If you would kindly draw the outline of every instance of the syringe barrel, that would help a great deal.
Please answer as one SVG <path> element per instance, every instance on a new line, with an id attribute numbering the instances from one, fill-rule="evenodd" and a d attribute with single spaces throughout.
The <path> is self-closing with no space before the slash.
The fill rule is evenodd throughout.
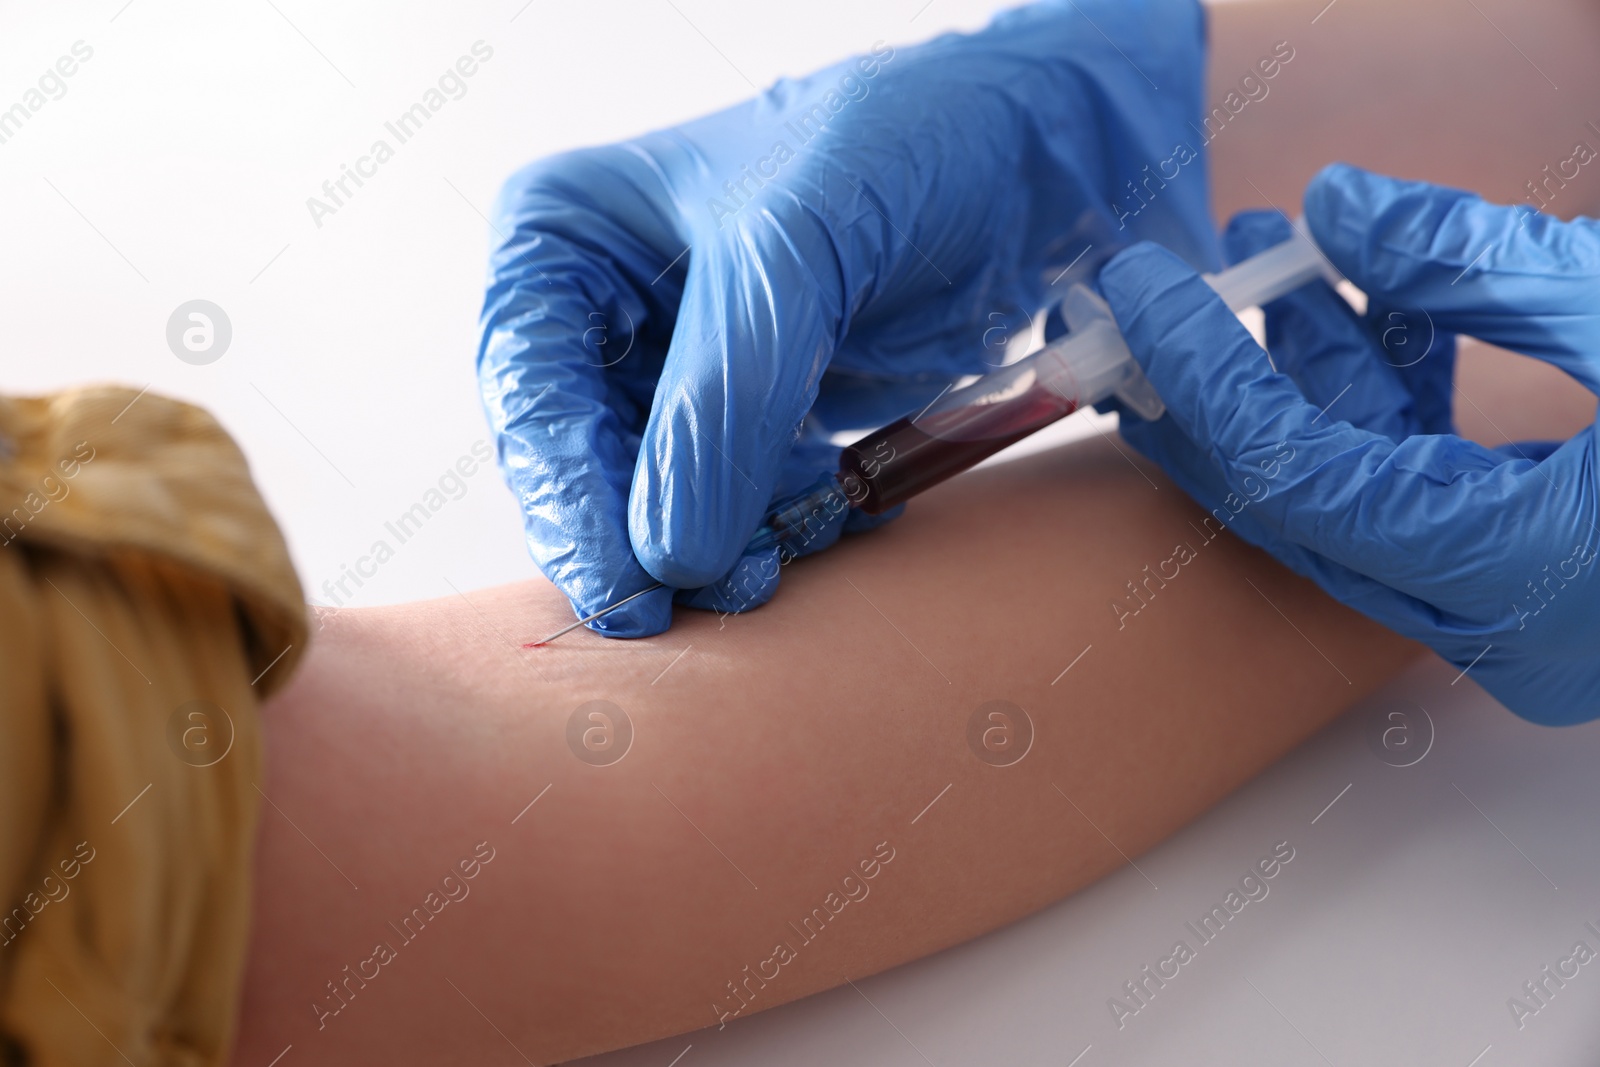
<path id="1" fill-rule="evenodd" d="M 840 483 L 863 491 L 850 493 L 852 505 L 868 514 L 878 515 L 1077 409 L 1071 393 L 1050 388 L 1039 377 L 1042 352 L 939 397 L 924 411 L 909 415 L 847 447 L 840 456 Z"/>
<path id="2" fill-rule="evenodd" d="M 1134 377 L 1143 382 L 1107 310 L 1102 319 L 1081 324 L 1073 333 L 1031 355 L 940 396 L 920 412 L 909 415 L 844 449 L 839 476 L 867 489 L 852 505 L 874 516 L 972 466 L 1009 445 L 1074 412 L 1079 406 L 1110 397 Z M 1075 289 L 1068 299 L 1095 299 L 1087 290 Z"/>
<path id="3" fill-rule="evenodd" d="M 909 415 L 844 449 L 840 478 L 857 478 L 867 491 L 851 503 L 870 514 L 878 514 L 1084 406 L 1114 397 L 1143 418 L 1159 419 L 1165 408 L 1129 352 L 1107 304 L 1087 288 L 1075 285 L 1062 304 L 1071 333 L 1031 355 L 940 396 L 920 412 Z M 1293 238 L 1205 279 L 1235 312 L 1270 301 L 1320 276 L 1338 278 L 1299 223 Z"/>

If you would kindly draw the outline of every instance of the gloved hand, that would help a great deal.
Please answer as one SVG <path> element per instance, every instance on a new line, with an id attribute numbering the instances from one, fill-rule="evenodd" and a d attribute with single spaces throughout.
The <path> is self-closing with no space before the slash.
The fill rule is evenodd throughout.
<path id="1" fill-rule="evenodd" d="M 480 386 L 504 471 L 522 509 L 533 559 L 584 616 L 659 579 L 668 585 L 591 625 L 609 636 L 645 636 L 668 627 L 673 590 L 693 605 L 736 611 L 765 602 L 777 586 L 777 549 L 746 557 L 742 551 L 772 502 L 838 468 L 837 433 L 872 430 L 928 403 L 955 378 L 1001 362 L 1006 337 L 1029 329 L 1030 315 L 1133 239 L 1157 239 L 1200 267 L 1215 261 L 1199 129 L 1204 20 L 1195 0 L 1066 0 L 1003 14 L 983 31 L 897 51 L 886 47 L 799 81 L 782 80 L 755 100 L 671 130 L 555 157 L 529 166 L 509 180 L 492 215 L 495 238 L 478 361 Z M 852 510 L 800 549 L 811 551 L 873 521 Z"/>
<path id="2" fill-rule="evenodd" d="M 1195 272 L 1158 247 L 1137 245 L 1107 264 L 1099 280 L 1132 352 L 1167 405 L 1168 414 L 1152 424 L 1125 418 L 1122 433 L 1222 522 L 1363 614 L 1428 645 L 1524 718 L 1551 725 L 1600 717 L 1600 484 L 1595 426 L 1566 441 L 1485 448 L 1453 435 L 1450 418 L 1452 333 L 1462 333 L 1550 362 L 1600 392 L 1600 224 L 1588 219 L 1567 223 L 1515 208 L 1490 205 L 1470 194 L 1334 165 L 1309 185 L 1304 206 L 1314 238 L 1336 267 L 1371 299 L 1361 317 L 1320 281 L 1266 308 L 1269 358 Z M 1228 250 L 1238 259 L 1288 236 L 1287 224 L 1247 215 L 1230 228 Z"/>

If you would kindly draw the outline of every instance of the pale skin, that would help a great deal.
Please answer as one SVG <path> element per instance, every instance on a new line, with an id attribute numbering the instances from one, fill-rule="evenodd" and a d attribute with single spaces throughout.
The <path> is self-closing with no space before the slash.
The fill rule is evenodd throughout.
<path id="1" fill-rule="evenodd" d="M 568 603 L 542 579 L 408 606 L 330 612 L 295 682 L 263 710 L 267 760 L 257 860 L 255 916 L 236 1063 L 264 1065 L 291 1043 L 296 1063 L 554 1063 L 743 1016 L 915 959 L 1020 918 L 1127 864 L 1321 728 L 1422 653 L 1227 534 L 1206 541 L 1199 509 L 1118 441 L 1099 438 L 959 478 L 919 498 L 900 522 L 788 567 L 775 602 L 743 617 L 681 611 L 668 634 L 627 643 L 578 632 L 543 650 L 518 647 L 571 619 Z M 1515 197 L 1503 184 L 1547 161 L 1536 153 L 1523 164 L 1483 152 L 1450 168 L 1418 146 L 1399 159 L 1302 143 L 1285 155 L 1266 136 L 1275 105 L 1291 124 L 1290 66 L 1249 125 L 1236 125 L 1215 143 L 1220 205 L 1260 204 L 1239 173 L 1286 202 L 1321 161 L 1337 157 Z M 1486 443 L 1570 434 L 1594 418 L 1594 399 L 1545 366 L 1476 346 L 1462 354 L 1461 394 L 1495 398 L 1491 418 L 1467 399 L 1457 406 L 1462 432 Z M 1213 26 L 1215 85 L 1284 35 L 1269 20 L 1310 19 L 1304 4 L 1259 3 L 1219 8 Z M 568 722 L 579 705 L 601 698 L 623 709 L 634 730 L 627 756 L 605 767 L 581 761 L 568 742 Z M 1024 758 L 1004 768 L 981 761 L 967 741 L 973 711 L 997 699 L 1025 708 L 1035 736 Z M 1471 48 L 1504 40 L 1477 40 L 1470 6 L 1439 52 L 1460 45 L 1469 58 L 1422 57 L 1470 93 Z M 1591 6 L 1572 4 L 1541 13 L 1539 39 L 1569 49 Z M 1173 579 L 1141 586 L 1149 603 L 1132 618 L 1112 610 L 1183 542 L 1195 550 Z M 1366 17 L 1369 28 L 1389 17 L 1364 0 L 1341 0 L 1314 29 Z M 395 927 L 418 906 L 430 920 L 411 943 Z M 1395 107 L 1352 81 L 1350 107 Z M 1399 36 L 1367 36 L 1358 48 L 1402 50 Z M 1566 128 L 1524 99 L 1526 124 Z M 819 933 L 792 928 L 820 906 L 829 920 Z M 1568 36 L 1543 29 L 1545 18 L 1569 20 Z M 379 942 L 394 950 L 391 961 L 369 963 Z M 773 963 L 781 941 L 794 958 Z"/>
<path id="2" fill-rule="evenodd" d="M 517 647 L 569 618 L 565 600 L 538 581 L 433 602 L 332 613 L 293 685 L 264 710 L 268 761 L 257 867 L 257 911 L 238 1063 L 264 1062 L 293 1042 L 300 1062 L 522 1062 L 549 1063 L 716 1023 L 741 1003 L 726 987 L 760 966 L 777 979 L 745 987 L 751 1013 L 917 958 L 1019 918 L 1118 868 L 1192 819 L 1400 670 L 1420 650 L 1333 602 L 1229 534 L 1204 543 L 1201 512 L 1157 472 L 1099 438 L 958 479 L 923 496 L 905 520 L 788 568 L 778 602 L 742 617 L 682 612 L 669 634 L 626 643 L 578 632 L 544 650 Z M 967 743 L 968 718 L 991 699 L 1026 708 L 1036 733 L 1031 751 L 1012 767 L 981 763 Z M 625 758 L 607 767 L 580 762 L 565 739 L 574 708 L 597 698 L 624 709 L 635 734 Z M 483 841 L 495 855 L 411 945 L 393 928 Z M 1198 554 L 1123 625 L 1110 606 L 1182 541 Z M 808 944 L 793 928 L 852 872 L 868 891 Z M 397 954 L 342 1005 L 325 986 L 362 966 L 382 941 Z M 1497 410 L 1499 428 L 1518 437 L 1550 432 L 1549 405 Z M 1486 389 L 1515 381 L 1527 361 L 1504 356 L 1475 370 Z M 1463 427 L 1489 443 L 1502 438 L 1468 409 Z M 784 940 L 798 951 L 790 963 L 765 964 Z M 892 850 L 867 882 L 859 865 Z"/>
<path id="3" fill-rule="evenodd" d="M 1230 536 L 1205 543 L 1196 529 L 1204 514 L 1158 474 L 1098 440 L 960 479 L 925 495 L 905 521 L 788 568 L 780 603 L 740 617 L 683 612 L 667 635 L 624 643 L 578 632 L 543 650 L 518 649 L 571 616 L 557 591 L 538 581 L 401 607 L 339 612 L 329 620 L 294 684 L 265 710 L 269 798 L 258 851 L 258 951 L 252 952 L 241 1063 L 290 1043 L 312 1060 L 436 1062 L 468 1045 L 492 1063 L 510 1053 L 485 1016 L 535 1063 L 552 1062 L 718 1022 L 712 1004 L 737 1007 L 726 986 L 788 939 L 800 952 L 751 1004 L 766 1008 L 930 953 L 1025 915 L 1125 864 L 1221 798 L 1398 670 L 1418 650 L 1336 604 Z M 1037 733 L 1030 753 L 1010 768 L 983 764 L 967 746 L 967 721 L 981 703 L 1006 699 L 1026 709 Z M 573 709 L 599 697 L 625 709 L 636 735 L 626 758 L 606 768 L 581 763 L 565 741 Z M 391 928 L 480 840 L 497 850 L 460 901 L 409 947 Z M 884 841 L 895 857 L 870 883 L 871 894 L 803 949 L 791 928 Z M 399 958 L 318 1029 L 326 982 L 371 954 L 376 941 L 394 942 Z M 1200 553 L 1123 628 L 1109 605 L 1183 541 Z"/>

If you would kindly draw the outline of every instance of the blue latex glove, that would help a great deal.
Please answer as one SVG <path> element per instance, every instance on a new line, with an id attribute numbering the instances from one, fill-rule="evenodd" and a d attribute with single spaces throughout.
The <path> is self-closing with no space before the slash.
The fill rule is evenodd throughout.
<path id="1" fill-rule="evenodd" d="M 1436 650 L 1521 716 L 1539 723 L 1566 724 L 1600 717 L 1600 484 L 1595 426 L 1566 441 L 1485 448 L 1452 435 L 1449 415 L 1452 333 L 1463 333 L 1555 364 L 1596 392 L 1600 386 L 1600 225 L 1590 219 L 1566 223 L 1520 209 L 1487 204 L 1471 194 L 1335 166 L 1321 172 L 1305 193 L 1306 215 L 1316 241 L 1339 270 L 1373 299 L 1364 321 L 1320 281 L 1267 308 L 1268 340 L 1278 370 L 1211 290 L 1187 266 L 1155 246 L 1136 245 L 1105 266 L 1100 283 L 1133 352 L 1169 409 L 1157 423 L 1125 421 L 1123 434 L 1226 525 L 1371 618 Z M 1236 258 L 1287 237 L 1286 227 L 1254 215 L 1235 222 L 1227 241 Z"/>
<path id="2" fill-rule="evenodd" d="M 504 473 L 520 502 L 533 559 L 584 616 L 658 579 L 669 585 L 592 624 L 610 636 L 646 636 L 669 626 L 672 593 L 697 606 L 736 611 L 764 602 L 777 587 L 777 550 L 746 556 L 743 549 L 774 499 L 800 490 L 839 465 L 834 433 L 872 430 L 928 403 L 956 377 L 999 363 L 1005 338 L 1028 328 L 1031 313 L 1134 239 L 1157 239 L 1200 267 L 1215 262 L 1199 128 L 1204 16 L 1195 0 L 1065 0 L 1006 13 L 981 33 L 874 52 L 799 81 L 783 80 L 755 100 L 681 127 L 537 162 L 509 180 L 493 213 L 495 236 L 478 361 L 480 385 Z M 801 549 L 811 551 L 874 521 L 852 510 Z"/>

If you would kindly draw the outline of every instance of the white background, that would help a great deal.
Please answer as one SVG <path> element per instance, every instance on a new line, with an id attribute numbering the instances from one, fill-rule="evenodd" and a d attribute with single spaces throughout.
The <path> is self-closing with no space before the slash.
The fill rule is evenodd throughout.
<path id="1" fill-rule="evenodd" d="M 243 445 L 313 597 L 486 435 L 472 365 L 487 239 L 483 214 L 509 171 L 533 157 L 671 124 L 741 99 L 782 75 L 798 75 L 884 40 L 899 46 L 950 28 L 977 28 L 998 5 L 977 0 L 814 0 L 806 5 L 705 0 L 408 5 L 115 0 L 8 8 L 0 41 L 0 109 L 10 105 L 80 39 L 95 53 L 0 152 L 0 366 L 8 392 L 34 392 L 111 379 L 197 401 L 215 412 Z M 1560 732 L 1525 726 L 1438 662 L 1414 673 L 1139 863 L 1159 890 L 1130 868 L 1028 921 L 928 961 L 731 1026 L 616 1055 L 612 1063 L 637 1067 L 708 1064 L 967 1064 L 1240 1063 L 1590 1064 L 1600 1051 L 1600 962 L 1588 967 L 1519 1033 L 1505 1005 L 1526 981 L 1600 924 L 1595 726 Z M 529 575 L 518 518 L 495 469 L 484 469 L 349 602 L 367 604 L 443 595 Z M 1279 839 L 1298 851 L 1271 891 L 1120 1032 L 1105 1003 Z M 319 229 L 304 204 L 480 38 L 495 52 L 452 102 Z M 168 351 L 164 325 L 176 305 L 200 297 L 222 305 L 233 322 L 232 348 L 214 365 L 191 367 Z M 1425 706 L 1438 734 L 1424 762 L 1403 770 L 1384 765 L 1366 744 L 1374 715 Z"/>

